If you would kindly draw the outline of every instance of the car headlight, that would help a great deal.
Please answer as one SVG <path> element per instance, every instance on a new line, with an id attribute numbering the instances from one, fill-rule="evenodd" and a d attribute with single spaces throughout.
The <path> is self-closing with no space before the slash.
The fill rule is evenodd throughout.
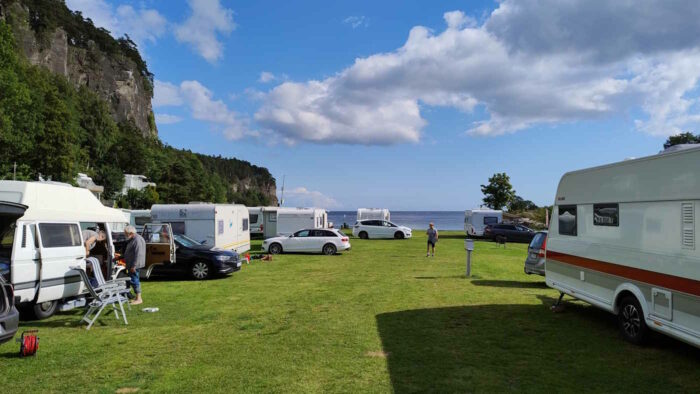
<path id="1" fill-rule="evenodd" d="M 223 255 L 218 255 L 214 256 L 214 258 L 219 261 L 226 262 L 224 261 L 229 261 L 232 257 L 233 256 Z"/>

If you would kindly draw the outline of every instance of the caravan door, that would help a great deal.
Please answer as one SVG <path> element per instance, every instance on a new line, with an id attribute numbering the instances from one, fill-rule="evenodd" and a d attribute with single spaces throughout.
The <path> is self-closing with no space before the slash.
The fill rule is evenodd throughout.
<path id="1" fill-rule="evenodd" d="M 86 254 L 82 239 L 79 222 L 37 222 L 39 245 L 39 259 L 37 273 L 37 280 L 35 287 L 38 291 L 35 295 L 35 302 L 40 303 L 62 299 L 82 294 L 84 286 L 78 273 L 70 268 L 77 266 L 85 269 L 85 260 Z"/>
<path id="2" fill-rule="evenodd" d="M 145 277 L 148 278 L 156 266 L 170 264 L 176 262 L 176 250 L 171 225 L 168 223 L 144 224 L 142 235 L 146 243 L 146 260 L 145 267 L 146 273 Z"/>

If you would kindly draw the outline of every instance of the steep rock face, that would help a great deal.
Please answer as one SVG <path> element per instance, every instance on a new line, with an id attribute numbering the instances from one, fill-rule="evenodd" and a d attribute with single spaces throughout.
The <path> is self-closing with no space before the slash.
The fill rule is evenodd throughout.
<path id="1" fill-rule="evenodd" d="M 9 3 L 3 8 L 0 3 L 0 17 L 9 20 L 19 47 L 30 63 L 42 66 L 57 74 L 62 75 L 77 86 L 85 86 L 94 91 L 109 104 L 115 121 L 120 122 L 131 122 L 146 136 L 155 137 L 157 133 L 151 102 L 152 90 L 150 81 L 139 73 L 136 64 L 126 56 L 119 54 L 106 54 L 93 42 L 88 42 L 87 47 L 83 48 L 71 45 L 66 31 L 59 27 L 42 37 L 38 37 L 29 25 L 29 11 L 18 3 Z"/>

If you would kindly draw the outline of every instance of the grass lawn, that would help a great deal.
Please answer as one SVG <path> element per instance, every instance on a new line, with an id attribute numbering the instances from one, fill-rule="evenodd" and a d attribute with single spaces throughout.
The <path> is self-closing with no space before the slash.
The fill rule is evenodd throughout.
<path id="1" fill-rule="evenodd" d="M 13 342 L 0 345 L 0 390 L 5 393 L 30 392 L 162 392 L 383 392 L 606 391 L 650 392 L 671 391 L 700 392 L 700 350 L 661 336 L 642 349 L 621 341 L 613 316 L 579 302 L 569 301 L 564 313 L 554 314 L 549 309 L 559 293 L 545 287 L 543 278 L 523 274 L 526 245 L 508 244 L 506 250 L 492 243 L 476 242 L 472 279 L 464 279 L 463 235 L 458 232 L 441 234 L 437 258 L 425 258 L 423 231 L 416 231 L 414 240 L 351 240 L 354 249 L 337 256 L 303 255 L 276 256 L 272 262 L 255 262 L 231 277 L 203 282 L 180 279 L 143 281 L 145 305 L 160 307 L 158 314 L 131 310 L 128 328 L 107 314 L 89 332 L 79 323 L 81 311 L 61 313 L 48 320 L 24 323 L 20 329 L 39 329 L 40 349 L 35 358 L 21 359 L 15 356 L 19 345 Z"/>

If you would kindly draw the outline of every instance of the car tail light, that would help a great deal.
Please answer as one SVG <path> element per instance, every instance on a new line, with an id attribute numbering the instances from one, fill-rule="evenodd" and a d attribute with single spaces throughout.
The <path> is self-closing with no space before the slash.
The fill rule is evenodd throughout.
<path id="1" fill-rule="evenodd" d="M 348 242 L 349 240 L 349 238 L 347 237 L 342 237 L 341 240 L 343 242 Z"/>
<path id="2" fill-rule="evenodd" d="M 260 231 L 264 231 L 264 225 L 261 224 L 260 227 Z"/>
<path id="3" fill-rule="evenodd" d="M 546 247 L 547 237 L 545 237 L 540 249 L 538 255 L 540 258 L 544 258 L 546 253 Z"/>

